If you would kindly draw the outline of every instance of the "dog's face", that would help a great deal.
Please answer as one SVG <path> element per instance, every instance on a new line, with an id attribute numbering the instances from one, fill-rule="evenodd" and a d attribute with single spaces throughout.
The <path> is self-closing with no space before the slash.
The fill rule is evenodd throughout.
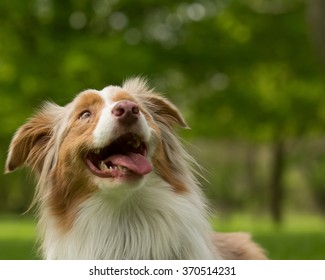
<path id="1" fill-rule="evenodd" d="M 159 130 L 153 119 L 136 95 L 129 93 L 118 87 L 108 87 L 100 91 L 89 90 L 82 93 L 75 99 L 67 131 L 61 146 L 59 159 L 71 164 L 75 163 L 82 173 L 87 174 L 100 185 L 106 182 L 115 183 L 132 181 L 133 185 L 137 181 L 141 179 L 153 169 L 151 156 L 156 147 L 159 136 Z"/>
<path id="2" fill-rule="evenodd" d="M 64 195 L 68 193 L 89 193 L 95 189 L 116 187 L 120 185 L 137 184 L 151 172 L 155 172 L 177 189 L 182 189 L 181 184 L 173 174 L 177 167 L 172 165 L 171 152 L 168 147 L 168 134 L 172 133 L 175 125 L 186 127 L 185 122 L 176 107 L 168 101 L 147 88 L 144 82 L 139 79 L 128 80 L 122 87 L 109 86 L 100 91 L 94 90 L 88 90 L 81 93 L 70 103 L 64 107 L 48 104 L 24 125 L 17 132 L 11 143 L 6 166 L 6 170 L 9 172 L 24 164 L 31 166 L 39 176 L 51 181 L 52 188 Z"/>

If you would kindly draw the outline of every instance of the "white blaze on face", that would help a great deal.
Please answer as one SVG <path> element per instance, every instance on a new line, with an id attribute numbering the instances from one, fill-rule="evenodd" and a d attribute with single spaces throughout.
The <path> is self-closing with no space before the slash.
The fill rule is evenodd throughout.
<path id="1" fill-rule="evenodd" d="M 98 92 L 98 93 L 104 101 L 104 106 L 102 110 L 99 114 L 98 122 L 93 133 L 94 141 L 94 146 L 100 148 L 105 146 L 115 140 L 121 133 L 121 128 L 119 123 L 117 119 L 113 116 L 112 111 L 115 105 L 122 100 L 114 101 L 112 100 L 115 95 L 124 90 L 120 87 L 114 86 L 108 86 L 102 90 Z M 143 114 L 140 112 L 139 118 L 136 125 L 134 125 L 132 132 L 136 133 L 143 138 L 144 142 L 149 142 L 151 132 L 147 122 Z"/>
<path id="2" fill-rule="evenodd" d="M 104 101 L 104 106 L 101 112 L 95 129 L 93 133 L 94 139 L 94 143 L 96 147 L 102 147 L 106 145 L 113 140 L 114 136 L 114 129 L 116 129 L 116 120 L 112 117 L 112 113 L 111 113 L 113 108 L 117 102 L 113 102 L 110 98 L 114 93 L 121 91 L 120 87 L 109 86 L 100 91 L 99 90 L 99 94 Z"/>

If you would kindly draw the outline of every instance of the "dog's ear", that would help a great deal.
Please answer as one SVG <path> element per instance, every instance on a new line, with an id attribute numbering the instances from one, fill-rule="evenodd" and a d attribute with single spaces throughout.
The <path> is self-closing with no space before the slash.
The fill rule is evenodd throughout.
<path id="1" fill-rule="evenodd" d="M 159 121 L 167 124 L 172 127 L 179 126 L 183 128 L 189 128 L 178 108 L 165 98 L 157 94 L 151 93 L 147 94 L 146 95 L 146 105 L 150 110 L 153 115 L 154 118 Z"/>
<path id="2" fill-rule="evenodd" d="M 185 121 L 183 117 L 175 105 L 174 105 L 169 101 L 167 99 L 156 93 L 154 93 L 154 90 L 149 88 L 145 79 L 140 77 L 137 77 L 126 80 L 122 87 L 128 92 L 129 91 L 141 96 L 141 100 L 143 101 L 146 108 L 147 108 L 154 119 L 159 122 L 167 125 L 173 129 L 177 125 L 184 128 L 189 128 Z"/>
<path id="3" fill-rule="evenodd" d="M 47 146 L 53 135 L 53 130 L 57 114 L 62 107 L 52 103 L 46 103 L 36 114 L 17 130 L 10 144 L 9 151 L 6 162 L 5 171 L 7 173 L 11 172 L 21 166 L 26 165 L 39 169 L 43 162 L 46 155 Z"/>

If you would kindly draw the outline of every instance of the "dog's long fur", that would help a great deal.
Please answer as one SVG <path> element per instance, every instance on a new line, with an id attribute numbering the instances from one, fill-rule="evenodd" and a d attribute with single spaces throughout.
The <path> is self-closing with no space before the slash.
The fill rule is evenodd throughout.
<path id="1" fill-rule="evenodd" d="M 38 181 L 34 202 L 38 205 L 40 239 L 42 255 L 47 259 L 265 259 L 265 254 L 246 234 L 213 234 L 209 224 L 206 203 L 195 175 L 195 162 L 183 148 L 175 132 L 176 126 L 187 127 L 186 123 L 177 108 L 166 99 L 150 90 L 143 79 L 135 78 L 125 82 L 122 87 L 110 86 L 100 91 L 88 90 L 81 93 L 70 103 L 63 107 L 47 102 L 28 122 L 18 129 L 10 145 L 5 171 L 10 172 L 23 165 L 31 167 L 37 177 Z M 92 171 L 85 165 L 85 159 L 90 152 L 101 149 L 110 144 L 118 137 L 130 132 L 139 136 L 145 144 L 143 169 L 135 173 L 142 173 L 134 179 L 134 174 L 124 170 L 116 171 Z M 119 104 L 126 106 L 134 104 L 139 111 L 135 110 L 136 120 L 127 119 L 122 121 L 112 113 Z M 111 178 L 102 178 L 100 174 L 118 174 Z"/>

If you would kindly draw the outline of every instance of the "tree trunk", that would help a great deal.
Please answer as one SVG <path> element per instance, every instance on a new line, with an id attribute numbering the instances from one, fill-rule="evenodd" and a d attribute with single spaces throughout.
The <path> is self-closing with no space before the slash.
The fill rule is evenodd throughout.
<path id="1" fill-rule="evenodd" d="M 309 0 L 311 1 L 307 1 L 308 5 L 308 18 L 311 28 L 311 30 L 312 38 L 315 44 L 316 48 L 323 63 L 324 65 L 325 63 L 325 34 L 324 30 L 325 26 L 325 1 L 323 0 Z"/>
<path id="2" fill-rule="evenodd" d="M 256 182 L 256 174 L 255 176 L 256 170 L 256 148 L 250 143 L 248 143 L 246 149 L 246 165 L 245 163 L 246 169 L 246 176 L 247 184 L 250 190 L 254 193 L 259 190 L 258 189 Z"/>
<path id="3" fill-rule="evenodd" d="M 309 0 L 308 3 L 308 19 L 310 24 L 311 30 L 312 38 L 314 42 L 320 58 L 322 61 L 323 65 L 325 65 L 325 0 Z M 314 193 L 316 203 L 319 207 L 321 211 L 325 214 L 325 192 L 322 185 L 318 186 L 318 182 L 314 182 L 315 186 L 313 186 L 313 195 Z"/>
<path id="4" fill-rule="evenodd" d="M 273 161 L 271 167 L 272 168 L 271 172 L 270 199 L 270 206 L 271 214 L 273 221 L 277 224 L 281 224 L 283 217 L 283 206 L 284 190 L 283 181 L 284 167 L 285 155 L 284 142 L 281 140 L 276 140 L 273 147 Z"/>

